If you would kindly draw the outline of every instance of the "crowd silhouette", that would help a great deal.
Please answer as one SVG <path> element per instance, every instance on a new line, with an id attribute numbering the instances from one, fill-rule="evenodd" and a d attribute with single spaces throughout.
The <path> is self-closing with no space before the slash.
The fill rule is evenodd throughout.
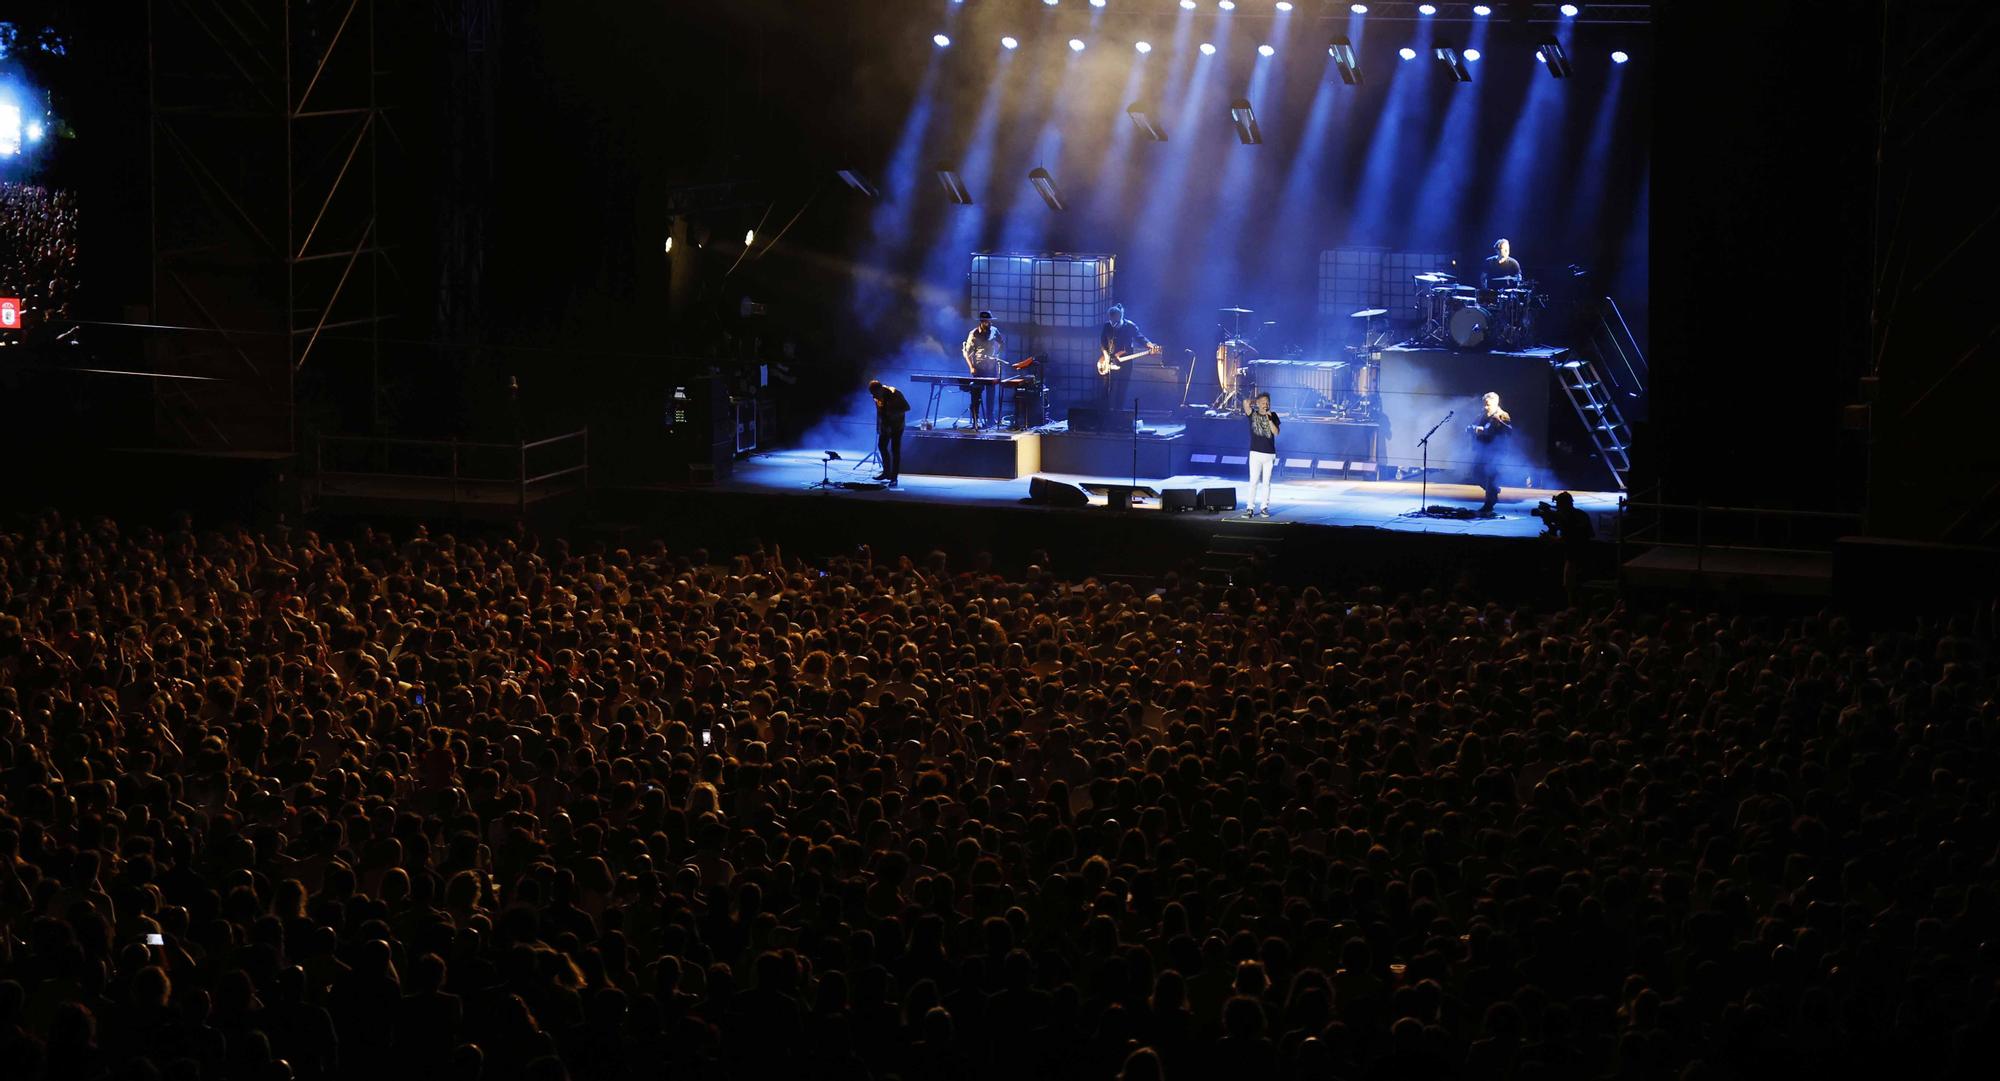
<path id="1" fill-rule="evenodd" d="M 7 329 L 10 334 L 69 319 L 75 297 L 77 270 L 77 202 L 73 193 L 30 184 L 0 181 L 0 296 L 21 299 L 21 326 Z"/>
<path id="2" fill-rule="evenodd" d="M 1766 619 L 1660 607 L 1536 612 L 1443 594 L 1212 585 L 1168 574 L 1154 588 L 1063 573 L 1045 555 L 1015 574 L 930 554 L 795 559 L 764 548 L 739 557 L 506 536 L 130 528 L 45 514 L 0 537 L 0 1076 L 37 1079 L 624 1078 L 1718 1078 L 1766 1075 L 1972 1076 L 1995 1037 L 1996 686 L 1987 621 L 1882 631 L 1834 615 Z"/>

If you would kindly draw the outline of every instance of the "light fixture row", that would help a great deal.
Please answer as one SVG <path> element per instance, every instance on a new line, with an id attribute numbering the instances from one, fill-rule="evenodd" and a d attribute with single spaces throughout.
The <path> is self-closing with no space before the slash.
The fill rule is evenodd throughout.
<path id="1" fill-rule="evenodd" d="M 1327 49 L 1336 62 L 1344 59 L 1343 72 L 1354 67 L 1354 55 L 1351 46 L 1346 45 L 1345 39 L 1339 39 Z M 1548 63 L 1550 58 L 1549 42 L 1537 45 L 1533 54 L 1537 62 Z M 955 40 L 941 31 L 933 36 L 933 44 L 939 48 L 950 48 Z M 1017 50 L 1022 42 L 1009 34 L 998 39 L 1002 48 L 1009 51 Z M 1608 55 L 1613 63 L 1622 65 L 1630 61 L 1630 54 L 1624 50 L 1613 50 Z M 1133 50 L 1143 55 L 1152 53 L 1155 47 L 1146 39 L 1133 42 Z M 1082 38 L 1069 38 L 1066 46 L 1073 52 L 1081 53 L 1089 47 Z M 1203 56 L 1215 56 L 1219 50 L 1216 45 L 1204 41 L 1197 47 Z M 1266 59 L 1275 55 L 1276 48 L 1267 43 L 1256 46 L 1256 52 Z M 1410 61 L 1417 58 L 1417 51 L 1409 46 L 1398 50 L 1401 60 Z M 1478 49 L 1467 49 L 1460 55 L 1467 61 L 1476 62 L 1482 58 Z M 1565 70 L 1557 77 L 1568 77 L 1567 55 L 1560 57 Z"/>
<path id="2" fill-rule="evenodd" d="M 1563 17 L 1574 19 L 1581 15 L 1581 6 L 1573 3 L 1562 3 L 1557 9 Z M 1294 0 L 1272 0 L 1272 8 L 1281 13 L 1291 13 L 1295 8 Z M 1489 17 L 1492 13 L 1492 6 L 1480 2 L 1471 6 L 1471 13 L 1479 17 Z M 1416 9 L 1419 15 L 1429 17 L 1438 14 L 1438 6 L 1431 3 L 1419 3 Z M 1237 0 L 1215 0 L 1215 5 L 1220 11 L 1228 12 L 1238 9 Z M 1188 11 L 1195 11 L 1201 7 L 1201 0 L 1179 0 L 1179 8 Z M 1366 15 L 1370 9 L 1368 3 L 1355 2 L 1348 5 L 1354 14 Z M 1106 8 L 1108 0 L 1086 0 L 1090 7 L 1097 8 Z M 1062 0 L 1041 0 L 1045 5 L 1051 7 L 1060 6 Z M 965 0 L 951 0 L 954 5 L 962 5 Z M 1254 5 L 1257 0 L 1243 0 Z"/>

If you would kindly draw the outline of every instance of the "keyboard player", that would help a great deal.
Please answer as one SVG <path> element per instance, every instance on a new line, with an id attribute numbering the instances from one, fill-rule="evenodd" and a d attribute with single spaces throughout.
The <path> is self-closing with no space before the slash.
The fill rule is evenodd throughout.
<path id="1" fill-rule="evenodd" d="M 998 381 L 1001 375 L 1004 334 L 994 323 L 991 311 L 979 311 L 977 324 L 969 333 L 962 346 L 962 355 L 972 376 L 994 381 L 969 387 L 970 419 L 974 429 L 992 426 L 997 415 Z"/>

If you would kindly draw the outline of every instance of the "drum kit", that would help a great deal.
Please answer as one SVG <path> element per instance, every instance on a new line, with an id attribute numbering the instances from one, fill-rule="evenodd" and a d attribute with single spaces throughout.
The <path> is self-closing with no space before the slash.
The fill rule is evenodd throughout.
<path id="1" fill-rule="evenodd" d="M 1232 307 L 1219 310 L 1229 320 L 1230 328 L 1217 346 L 1215 355 L 1218 393 L 1210 408 L 1212 412 L 1236 413 L 1242 411 L 1243 403 L 1260 391 L 1293 391 L 1291 410 L 1338 418 L 1365 419 L 1373 416 L 1380 376 L 1379 355 L 1387 337 L 1386 309 L 1366 309 L 1352 313 L 1353 318 L 1363 319 L 1363 346 L 1349 348 L 1350 360 L 1343 362 L 1318 362 L 1262 358 L 1256 346 L 1243 336 L 1242 317 L 1256 313 L 1251 309 Z M 1264 324 L 1267 335 L 1277 324 L 1268 322 Z"/>
<path id="2" fill-rule="evenodd" d="M 1535 294 L 1534 283 L 1512 276 L 1489 279 L 1487 289 L 1459 283 L 1455 275 L 1436 271 L 1413 275 L 1419 288 L 1417 307 L 1422 323 L 1417 336 L 1418 342 L 1466 350 L 1521 347 L 1532 343 L 1533 311 L 1545 302 Z"/>

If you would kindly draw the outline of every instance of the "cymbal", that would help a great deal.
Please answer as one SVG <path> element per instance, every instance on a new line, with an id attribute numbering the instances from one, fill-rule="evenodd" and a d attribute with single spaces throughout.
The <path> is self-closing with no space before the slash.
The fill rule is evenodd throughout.
<path id="1" fill-rule="evenodd" d="M 1434 284 L 1454 282 L 1457 280 L 1455 275 L 1439 272 L 1426 272 L 1414 275 L 1414 280 Z"/>
<path id="2" fill-rule="evenodd" d="M 1383 316 L 1388 314 L 1388 310 L 1379 308 L 1370 308 L 1351 313 L 1350 318 L 1373 318 Z"/>
<path id="3" fill-rule="evenodd" d="M 1009 365 L 1012 370 L 1024 370 L 1037 362 L 1038 358 L 1031 356 L 1018 362 L 1014 362 Z"/>
<path id="4" fill-rule="evenodd" d="M 1220 308 L 1220 312 L 1238 314 L 1254 314 L 1254 310 L 1239 307 Z"/>

